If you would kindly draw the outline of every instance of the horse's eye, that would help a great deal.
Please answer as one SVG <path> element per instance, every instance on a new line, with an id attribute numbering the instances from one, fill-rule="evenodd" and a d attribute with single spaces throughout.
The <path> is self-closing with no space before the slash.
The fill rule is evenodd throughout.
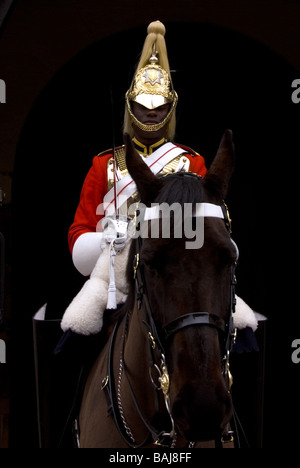
<path id="1" fill-rule="evenodd" d="M 154 251 L 152 251 L 147 253 L 147 255 L 143 255 L 141 256 L 141 260 L 144 264 L 145 265 L 145 269 L 151 273 L 159 274 L 162 268 L 162 260 L 161 255 L 160 255 Z"/>
<path id="2" fill-rule="evenodd" d="M 142 261 L 144 262 L 146 268 L 150 271 L 152 272 L 156 272 L 158 271 L 160 267 L 160 263 L 157 258 L 156 256 L 152 256 L 154 257 L 150 259 L 146 259 Z"/>

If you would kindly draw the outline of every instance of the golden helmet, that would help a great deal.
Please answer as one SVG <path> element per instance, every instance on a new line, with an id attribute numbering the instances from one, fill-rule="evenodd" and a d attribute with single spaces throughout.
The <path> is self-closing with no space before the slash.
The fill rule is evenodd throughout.
<path id="1" fill-rule="evenodd" d="M 133 122 L 141 129 L 147 131 L 155 131 L 161 128 L 169 122 L 168 137 L 172 139 L 175 132 L 175 110 L 178 99 L 177 94 L 173 88 L 164 36 L 165 34 L 165 26 L 159 21 L 154 21 L 148 27 L 148 34 L 146 38 L 140 60 L 132 83 L 130 88 L 126 94 L 126 103 L 124 129 L 127 133 L 132 133 L 129 128 Z M 154 109 L 165 104 L 170 103 L 170 109 L 168 114 L 162 122 L 154 125 L 143 125 L 132 113 L 130 102 L 136 102 L 149 109 Z"/>

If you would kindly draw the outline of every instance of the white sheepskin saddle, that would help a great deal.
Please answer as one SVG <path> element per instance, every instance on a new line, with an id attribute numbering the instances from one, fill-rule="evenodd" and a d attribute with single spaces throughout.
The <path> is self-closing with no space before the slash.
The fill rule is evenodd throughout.
<path id="1" fill-rule="evenodd" d="M 76 333 L 84 335 L 96 334 L 101 331 L 103 324 L 103 313 L 107 307 L 108 297 L 108 292 L 110 281 L 110 250 L 108 245 L 101 254 L 90 277 L 86 282 L 80 291 L 75 297 L 66 310 L 62 319 L 61 326 L 63 331 L 71 330 Z M 125 273 L 130 243 L 128 241 L 122 252 L 114 257 L 114 268 L 116 291 L 116 303 L 120 304 L 125 302 L 128 292 L 128 286 Z M 254 331 L 258 328 L 258 320 L 265 318 L 259 314 L 255 313 L 241 298 L 236 295 L 236 311 L 234 315 L 234 324 L 236 328 L 241 329 L 249 327 Z"/>

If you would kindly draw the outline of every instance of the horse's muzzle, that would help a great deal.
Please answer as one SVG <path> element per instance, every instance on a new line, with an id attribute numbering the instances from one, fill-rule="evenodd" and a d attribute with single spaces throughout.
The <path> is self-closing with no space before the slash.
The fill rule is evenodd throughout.
<path id="1" fill-rule="evenodd" d="M 224 385 L 221 383 L 216 386 L 212 386 L 206 385 L 194 387 L 190 385 L 184 387 L 175 399 L 171 407 L 171 411 L 175 424 L 176 432 L 188 440 L 193 441 L 211 440 L 221 436 L 226 425 L 230 421 L 232 414 L 232 402 L 231 397 Z"/>

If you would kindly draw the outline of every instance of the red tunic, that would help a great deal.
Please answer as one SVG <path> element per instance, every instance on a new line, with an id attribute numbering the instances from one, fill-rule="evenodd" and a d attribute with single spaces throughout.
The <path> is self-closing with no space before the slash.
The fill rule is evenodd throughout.
<path id="1" fill-rule="evenodd" d="M 77 208 L 73 222 L 69 230 L 68 237 L 69 248 L 71 252 L 76 241 L 81 234 L 88 232 L 95 232 L 97 224 L 104 215 L 96 214 L 97 208 L 103 201 L 104 197 L 108 191 L 107 166 L 109 159 L 113 157 L 113 150 L 109 150 L 94 157 L 92 166 L 85 179 L 81 192 L 79 204 Z M 207 170 L 205 166 L 204 158 L 189 148 L 181 145 L 176 145 L 183 148 L 183 150 L 189 152 L 184 154 L 190 161 L 190 166 L 189 171 L 204 177 Z"/>

